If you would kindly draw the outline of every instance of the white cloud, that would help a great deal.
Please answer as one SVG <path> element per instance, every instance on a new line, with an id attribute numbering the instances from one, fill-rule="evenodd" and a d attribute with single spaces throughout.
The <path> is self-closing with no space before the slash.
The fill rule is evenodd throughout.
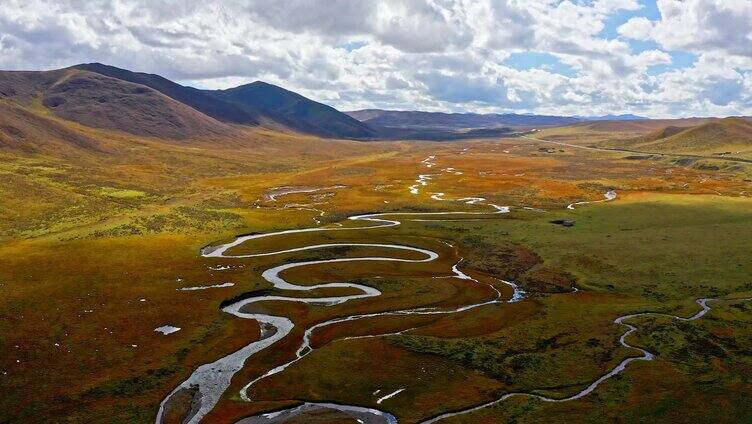
<path id="1" fill-rule="evenodd" d="M 635 57 L 633 57 L 632 63 L 639 69 L 644 71 L 647 67 L 664 64 L 668 64 L 672 63 L 672 58 L 668 53 L 658 50 L 647 50 L 642 52 Z"/>
<path id="2" fill-rule="evenodd" d="M 703 2 L 693 1 L 686 3 L 681 3 L 661 1 L 658 6 L 667 13 L 663 23 L 656 28 L 656 39 L 661 43 L 676 48 L 703 51 L 723 51 L 733 55 L 752 57 L 752 1 L 726 0 L 725 1 Z M 670 30 L 684 26 L 680 34 L 672 34 Z M 690 25 L 698 25 L 693 32 Z M 683 39 L 678 35 L 685 35 Z"/>
<path id="3" fill-rule="evenodd" d="M 752 57 L 752 1 L 746 0 L 656 0 L 662 18 L 658 21 L 651 22 L 644 18 L 633 18 L 618 30 L 622 35 L 637 39 L 652 39 L 667 49 L 685 50 L 701 53 L 710 52 L 714 53 L 723 52 L 730 55 Z"/>
<path id="4" fill-rule="evenodd" d="M 653 23 L 648 19 L 644 17 L 636 17 L 630 19 L 618 28 L 618 33 L 625 37 L 638 40 L 646 40 L 650 39 L 653 28 Z"/>
<path id="5" fill-rule="evenodd" d="M 641 16 L 638 0 L 241 0 L 229 0 L 218 3 L 202 1 L 5 0 L 0 11 L 0 66 L 6 69 L 49 69 L 94 61 L 153 73 L 208 88 L 221 88 L 260 79 L 275 83 L 343 109 L 374 107 L 409 109 L 537 112 L 555 114 L 634 113 L 658 116 L 717 113 L 752 114 L 749 90 L 752 79 L 752 0 L 657 0 L 662 19 L 653 22 Z M 505 63 L 512 53 L 547 52 L 567 67 L 567 72 L 557 72 L 556 64 L 544 64 L 520 71 Z M 627 10 L 636 15 L 618 28 L 619 39 L 608 39 L 601 34 L 613 15 Z M 672 69 L 671 51 L 692 51 L 699 59 L 688 69 Z M 653 40 L 659 47 L 643 51 L 635 49 L 630 40 Z M 659 75 L 645 74 L 657 64 L 668 68 Z"/>

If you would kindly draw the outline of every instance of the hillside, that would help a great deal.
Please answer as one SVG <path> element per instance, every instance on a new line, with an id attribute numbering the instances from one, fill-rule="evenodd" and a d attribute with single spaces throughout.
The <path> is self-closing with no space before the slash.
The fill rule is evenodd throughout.
<path id="1" fill-rule="evenodd" d="M 183 86 L 158 75 L 131 71 L 97 63 L 76 65 L 72 68 L 83 70 L 142 85 L 149 87 L 171 98 L 220 121 L 246 125 L 258 125 L 263 118 L 260 111 L 249 110 L 216 98 L 204 91 L 191 87 Z"/>
<path id="2" fill-rule="evenodd" d="M 670 137 L 688 129 L 685 127 L 675 126 L 671 125 L 654 131 L 646 135 L 645 138 L 647 140 L 655 140 L 664 139 Z"/>
<path id="3" fill-rule="evenodd" d="M 650 141 L 664 138 L 686 129 L 709 122 L 717 118 L 683 118 L 675 119 L 634 120 L 630 121 L 596 121 L 582 122 L 564 126 L 542 128 L 535 134 L 536 138 L 578 145 L 609 148 L 638 150 L 637 145 Z"/>
<path id="4" fill-rule="evenodd" d="M 682 119 L 664 119 L 644 120 L 622 121 L 605 121 L 587 122 L 576 124 L 572 126 L 580 129 L 584 132 L 606 132 L 644 134 L 651 132 L 663 130 L 666 126 L 685 128 L 698 125 L 709 121 L 709 118 L 684 118 Z"/>
<path id="5" fill-rule="evenodd" d="M 109 152 L 103 142 L 94 138 L 68 128 L 52 119 L 43 117 L 24 108 L 7 101 L 0 101 L 0 151 L 27 154 L 51 154 L 57 157 L 65 158 L 71 156 L 79 157 L 86 152 Z"/>
<path id="6" fill-rule="evenodd" d="M 124 132 L 134 135 L 176 139 L 217 136 L 232 136 L 236 133 L 235 129 L 201 113 L 190 107 L 146 86 L 78 69 L 73 68 L 44 72 L 0 72 L 0 98 L 42 113 L 48 113 L 57 117 L 91 127 Z"/>
<path id="7" fill-rule="evenodd" d="M 328 137 L 363 138 L 371 138 L 377 135 L 375 131 L 367 125 L 327 105 L 313 101 L 296 93 L 268 83 L 258 81 L 253 83 L 225 90 L 220 90 L 209 92 L 214 97 L 252 109 L 264 111 L 273 119 L 287 127 L 307 133 Z"/>
<path id="8" fill-rule="evenodd" d="M 668 127 L 657 133 L 652 133 L 640 142 L 632 145 L 639 149 L 672 152 L 680 152 L 714 154 L 722 155 L 748 151 L 752 150 L 752 122 L 741 118 L 731 117 L 709 122 L 689 128 L 683 129 Z"/>
<path id="9" fill-rule="evenodd" d="M 170 139 L 182 139 L 219 136 L 225 137 L 238 135 L 237 126 L 259 126 L 284 131 L 290 131 L 331 138 L 370 139 L 378 134 L 368 126 L 333 108 L 277 86 L 261 82 L 257 82 L 226 90 L 202 90 L 181 85 L 158 75 L 135 72 L 97 63 L 90 63 L 52 71 L 24 72 L 0 71 L 0 99 L 16 102 L 25 107 L 43 108 L 58 117 L 94 128 L 120 131 L 139 136 L 149 136 Z"/>
<path id="10" fill-rule="evenodd" d="M 44 91 L 42 104 L 53 112 L 56 116 L 92 127 L 121 131 L 136 135 L 178 139 L 223 135 L 227 136 L 233 133 L 233 128 L 218 121 L 149 87 L 87 72 L 74 72 L 66 78 L 56 83 Z"/>
<path id="11" fill-rule="evenodd" d="M 260 81 L 224 90 L 203 90 L 180 85 L 158 75 L 134 72 L 96 63 L 75 66 L 74 68 L 83 69 L 127 81 L 145 85 L 220 121 L 244 125 L 260 125 L 273 127 L 279 129 L 288 129 L 307 134 L 336 138 L 370 138 L 375 136 L 375 132 L 366 125 L 329 106 L 316 102 L 298 94 L 280 87 Z"/>

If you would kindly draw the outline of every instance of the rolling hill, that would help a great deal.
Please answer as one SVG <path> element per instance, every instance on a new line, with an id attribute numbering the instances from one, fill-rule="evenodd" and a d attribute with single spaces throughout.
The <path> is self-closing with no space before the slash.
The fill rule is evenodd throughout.
<path id="1" fill-rule="evenodd" d="M 667 127 L 661 130 L 649 134 L 632 145 L 632 147 L 642 150 L 648 150 L 672 152 L 686 152 L 690 153 L 723 155 L 737 153 L 752 150 L 752 122 L 742 118 L 730 117 L 712 121 L 688 128 Z"/>
<path id="2" fill-rule="evenodd" d="M 651 132 L 655 132 L 660 131 L 667 127 L 672 127 L 687 128 L 705 123 L 714 118 L 682 118 L 680 119 L 662 119 L 644 120 L 618 121 L 596 121 L 584 122 L 572 125 L 569 127 L 578 129 L 582 132 L 623 133 L 630 133 L 641 136 Z"/>

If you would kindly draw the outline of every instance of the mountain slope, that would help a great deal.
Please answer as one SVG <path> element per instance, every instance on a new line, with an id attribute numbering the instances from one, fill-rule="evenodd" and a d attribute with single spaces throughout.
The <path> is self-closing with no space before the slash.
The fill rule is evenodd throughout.
<path id="1" fill-rule="evenodd" d="M 27 103 L 31 102 L 38 97 L 39 93 L 66 76 L 67 70 L 55 70 L 53 71 L 44 71 L 40 72 L 34 71 L 0 71 L 0 99 L 5 99 L 12 100 L 23 103 Z"/>
<path id="2" fill-rule="evenodd" d="M 122 131 L 141 136 L 150 136 L 177 139 L 229 135 L 234 131 L 231 127 L 203 114 L 184 104 L 176 101 L 155 90 L 141 85 L 87 72 L 78 72 L 51 87 L 44 94 L 43 105 L 52 110 L 56 116 L 92 127 Z"/>
<path id="3" fill-rule="evenodd" d="M 214 97 L 257 110 L 262 110 L 273 114 L 274 119 L 284 125 L 304 132 L 327 137 L 363 138 L 376 137 L 376 132 L 367 125 L 327 105 L 316 102 L 296 93 L 268 83 L 258 81 L 253 83 L 225 90 L 219 90 L 210 92 Z"/>
<path id="4" fill-rule="evenodd" d="M 257 125 L 264 119 L 260 111 L 249 110 L 214 97 L 205 91 L 190 87 L 183 86 L 158 75 L 130 71 L 98 63 L 79 64 L 72 68 L 92 72 L 121 80 L 146 86 L 151 88 L 177 101 L 220 121 L 248 125 Z"/>
<path id="5" fill-rule="evenodd" d="M 346 138 L 373 138 L 377 133 L 366 125 L 332 108 L 285 89 L 259 81 L 249 84 L 225 90 L 203 90 L 180 85 L 158 75 L 134 72 L 98 63 L 77 65 L 73 68 L 80 69 L 147 86 L 222 122 L 246 125 L 264 125 L 278 128 L 281 127 L 305 133 L 327 137 Z"/>
<path id="6" fill-rule="evenodd" d="M 752 150 L 752 122 L 741 118 L 731 117 L 709 122 L 680 131 L 668 128 L 663 130 L 665 137 L 654 139 L 647 139 L 643 142 L 635 145 L 640 149 L 662 151 L 721 154 L 723 153 Z"/>
<path id="7" fill-rule="evenodd" d="M 87 152 L 108 153 L 112 150 L 102 141 L 65 127 L 51 118 L 34 113 L 15 103 L 6 101 L 0 101 L 0 151 L 30 154 L 51 154 L 55 156 L 64 158 L 72 156 L 79 157 Z"/>
<path id="8" fill-rule="evenodd" d="M 148 87 L 90 72 L 76 69 L 43 72 L 0 72 L 0 98 L 15 101 L 22 105 L 41 107 L 58 117 L 91 127 L 120 131 L 140 136 L 149 136 L 173 139 L 180 139 L 213 136 L 231 136 L 236 130 Z"/>
<path id="9" fill-rule="evenodd" d="M 714 118 L 682 118 L 678 119 L 666 119 L 644 120 L 622 121 L 595 121 L 578 123 L 570 126 L 570 128 L 577 128 L 583 131 L 592 132 L 615 133 L 632 133 L 636 136 L 645 137 L 648 133 L 653 133 L 657 134 L 662 131 L 667 127 L 675 127 L 684 129 L 708 122 Z"/>

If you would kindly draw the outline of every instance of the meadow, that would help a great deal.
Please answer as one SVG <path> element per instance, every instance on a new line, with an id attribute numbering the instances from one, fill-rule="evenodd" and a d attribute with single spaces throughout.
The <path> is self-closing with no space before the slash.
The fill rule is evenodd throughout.
<path id="1" fill-rule="evenodd" d="M 109 141 L 117 153 L 61 159 L 45 153 L 2 152 L 0 245 L 0 316 L 1 422 L 154 422 L 161 401 L 199 366 L 219 359 L 262 337 L 258 324 L 221 312 L 221 307 L 245 296 L 283 294 L 259 276 L 264 270 L 285 262 L 380 255 L 411 259 L 418 255 L 371 247 L 330 248 L 243 259 L 201 257 L 202 248 L 233 240 L 238 235 L 311 227 L 354 229 L 275 236 L 233 248 L 233 255 L 266 252 L 324 243 L 390 243 L 430 249 L 440 255 L 436 261 L 424 263 L 353 262 L 301 267 L 284 272 L 285 279 L 303 285 L 349 281 L 379 289 L 383 295 L 330 306 L 271 301 L 254 304 L 249 311 L 287 316 L 297 325 L 287 337 L 249 359 L 203 422 L 232 423 L 249 416 L 313 401 L 365 406 L 388 412 L 408 424 L 496 399 L 507 392 L 524 392 L 559 398 L 575 394 L 624 359 L 639 354 L 617 342 L 625 328 L 612 322 L 621 315 L 652 310 L 687 317 L 697 312 L 697 297 L 736 299 L 752 296 L 752 164 L 712 169 L 679 163 L 670 156 L 637 161 L 624 152 L 593 151 L 517 138 L 443 142 L 346 142 L 265 131 L 248 131 L 247 141 L 230 144 L 181 144 L 78 128 Z M 750 417 L 752 326 L 751 302 L 721 300 L 701 319 L 689 322 L 656 317 L 635 318 L 630 342 L 656 354 L 655 361 L 634 363 L 583 398 L 560 404 L 520 396 L 444 422 L 742 422 Z M 337 317 L 415 308 L 454 308 L 493 299 L 498 289 L 503 301 L 452 314 L 375 317 L 328 326 L 313 334 L 311 353 L 281 372 L 260 381 L 250 389 L 251 403 L 239 398 L 240 388 L 268 370 L 293 358 L 305 328 Z M 368 224 L 346 219 L 353 214 L 451 211 L 467 214 L 410 216 L 400 226 L 355 230 Z M 166 422 L 179 422 L 191 412 L 191 394 L 172 404 Z M 502 280 L 513 281 L 527 293 L 521 301 L 506 303 L 513 291 Z M 577 202 L 602 200 L 609 189 L 618 192 L 615 200 L 566 207 Z M 164 336 L 153 329 L 170 324 L 182 330 Z M 510 207 L 510 213 L 490 214 L 491 204 Z M 343 288 L 319 290 L 322 295 L 350 293 Z M 478 205 L 450 199 L 485 197 Z M 454 266 L 477 282 L 456 277 Z M 179 289 L 228 284 L 234 285 L 198 290 Z M 574 221 L 572 227 L 551 223 L 560 220 Z M 348 421 L 336 413 L 326 419 Z"/>

